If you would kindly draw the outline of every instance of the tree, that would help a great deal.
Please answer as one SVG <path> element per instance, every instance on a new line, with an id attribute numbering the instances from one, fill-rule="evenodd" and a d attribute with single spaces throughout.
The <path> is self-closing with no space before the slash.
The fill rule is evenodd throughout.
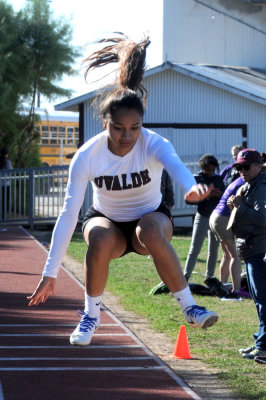
<path id="1" fill-rule="evenodd" d="M 26 95 L 28 88 L 27 78 L 24 75 L 24 69 L 27 69 L 24 53 L 24 49 L 21 43 L 20 36 L 20 31 L 22 23 L 22 17 L 19 12 L 16 16 L 11 6 L 0 0 L 0 57 L 1 61 L 0 66 L 0 130 L 1 146 L 12 147 L 12 143 L 15 142 L 16 132 L 16 127 L 19 117 L 15 113 L 22 95 Z"/>
<path id="2" fill-rule="evenodd" d="M 0 97 L 0 105 L 6 101 L 4 123 L 0 122 L 0 133 L 5 144 L 11 146 L 16 159 L 12 159 L 15 165 L 22 166 L 31 164 L 27 156 L 40 134 L 35 127 L 38 117 L 35 111 L 37 98 L 41 95 L 50 100 L 60 96 L 70 96 L 72 91 L 62 88 L 56 84 L 65 74 L 69 75 L 74 74 L 72 66 L 80 53 L 79 48 L 71 46 L 72 30 L 70 25 L 64 18 L 54 19 L 47 0 L 29 0 L 24 10 L 16 14 L 6 3 L 0 0 L 0 33 L 4 33 L 0 40 L 0 57 L 5 59 L 4 66 L 0 66 L 0 89 L 4 89 Z M 28 112 L 21 113 L 24 103 L 28 104 Z M 14 122 L 9 126 L 11 115 Z"/>

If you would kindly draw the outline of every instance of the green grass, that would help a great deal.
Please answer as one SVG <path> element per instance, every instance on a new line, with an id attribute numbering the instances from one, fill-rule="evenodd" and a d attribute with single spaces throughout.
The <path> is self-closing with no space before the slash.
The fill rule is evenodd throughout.
<path id="1" fill-rule="evenodd" d="M 253 300 L 245 300 L 241 302 L 223 302 L 219 298 L 194 295 L 195 299 L 199 305 L 204 306 L 219 313 L 219 322 L 206 331 L 188 328 L 187 333 L 192 356 L 200 359 L 208 366 L 218 368 L 220 372 L 219 377 L 236 393 L 246 399 L 257 400 L 266 400 L 265 384 L 266 380 L 265 366 L 254 362 L 242 359 L 238 352 L 239 348 L 253 344 L 253 334 L 259 325 Z M 185 321 L 183 315 L 174 298 L 169 294 L 154 296 L 149 295 L 150 289 L 160 282 L 158 275 L 151 259 L 132 253 L 111 262 L 107 290 L 118 296 L 122 305 L 127 309 L 133 311 L 149 320 L 153 329 L 166 334 L 171 338 L 176 339 L 180 324 L 188 325 Z M 184 266 L 190 243 L 190 236 L 174 236 L 171 242 L 176 251 L 183 267 Z M 74 234 L 67 253 L 77 260 L 83 262 L 86 247 L 80 234 Z M 206 263 L 207 244 L 206 239 L 192 276 L 191 281 L 203 284 Z M 218 278 L 219 261 L 221 254 L 219 252 L 216 274 Z"/>

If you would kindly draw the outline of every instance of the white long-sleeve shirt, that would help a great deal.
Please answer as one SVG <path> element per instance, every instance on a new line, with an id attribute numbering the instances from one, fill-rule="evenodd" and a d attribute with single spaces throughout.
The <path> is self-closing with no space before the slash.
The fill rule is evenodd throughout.
<path id="1" fill-rule="evenodd" d="M 146 214 L 156 210 L 160 204 L 162 195 L 160 189 L 162 171 L 164 167 L 174 180 L 179 183 L 187 192 L 196 182 L 192 174 L 181 161 L 170 142 L 152 131 L 142 128 L 142 132 L 131 151 L 123 157 L 113 154 L 108 148 L 108 140 L 107 131 L 102 132 L 89 140 L 78 150 L 73 159 L 70 166 L 68 183 L 63 208 L 58 218 L 53 232 L 50 250 L 44 270 L 43 275 L 56 278 L 64 255 L 71 239 L 77 222 L 79 212 L 83 202 L 88 182 L 92 182 L 93 190 L 93 207 L 98 211 L 114 221 L 130 221 L 139 219 Z"/>

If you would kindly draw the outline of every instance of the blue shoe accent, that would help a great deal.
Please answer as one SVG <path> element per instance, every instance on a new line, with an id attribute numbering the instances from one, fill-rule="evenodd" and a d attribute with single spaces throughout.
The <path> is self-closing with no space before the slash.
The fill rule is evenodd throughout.
<path id="1" fill-rule="evenodd" d="M 193 327 L 200 327 L 204 329 L 209 327 L 216 323 L 218 319 L 218 315 L 215 312 L 209 311 L 204 307 L 201 307 L 197 305 L 193 305 L 193 306 L 188 307 L 184 312 L 187 322 Z"/>
<path id="2" fill-rule="evenodd" d="M 78 310 L 79 314 L 82 315 L 81 321 L 73 332 L 70 338 L 70 343 L 73 345 L 84 346 L 90 344 L 92 337 L 93 334 L 100 324 L 100 315 L 98 318 L 94 318 L 90 317 L 89 316 L 88 314 L 80 310 Z"/>
<path id="3" fill-rule="evenodd" d="M 88 316 L 88 314 L 80 310 L 78 310 L 79 314 L 82 315 L 81 321 L 80 322 L 78 326 L 80 332 L 88 332 L 88 330 L 90 330 L 94 328 L 94 324 L 95 326 L 97 323 L 97 318 L 92 318 Z"/>

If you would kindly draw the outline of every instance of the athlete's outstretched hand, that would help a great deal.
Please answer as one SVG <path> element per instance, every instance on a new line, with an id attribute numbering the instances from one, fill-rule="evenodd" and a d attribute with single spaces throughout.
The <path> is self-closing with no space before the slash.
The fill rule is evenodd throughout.
<path id="1" fill-rule="evenodd" d="M 205 184 L 199 184 L 192 186 L 192 187 L 185 195 L 185 200 L 189 203 L 196 203 L 201 201 L 205 199 L 210 195 L 214 188 L 213 184 L 212 183 L 209 187 Z"/>
<path id="2" fill-rule="evenodd" d="M 28 305 L 31 306 L 36 306 L 41 302 L 45 302 L 49 296 L 49 294 L 53 296 L 55 291 L 56 279 L 51 277 L 43 277 L 40 281 L 36 289 L 32 295 L 27 297 L 28 301 L 29 299 L 30 301 Z"/>

